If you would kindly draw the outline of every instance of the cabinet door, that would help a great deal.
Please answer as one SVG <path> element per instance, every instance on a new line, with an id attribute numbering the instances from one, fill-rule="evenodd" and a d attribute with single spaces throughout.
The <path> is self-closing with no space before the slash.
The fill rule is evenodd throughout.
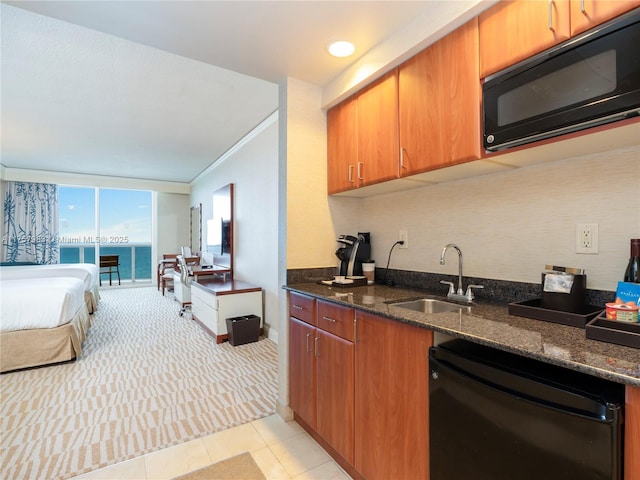
<path id="1" fill-rule="evenodd" d="M 352 465 L 354 461 L 354 344 L 332 334 L 317 329 L 317 340 L 315 347 L 317 378 L 317 432 L 338 452 Z"/>
<path id="2" fill-rule="evenodd" d="M 356 410 L 355 467 L 368 480 L 409 479 L 425 479 L 429 477 L 428 400 L 428 349 L 432 344 L 432 331 L 397 322 L 363 312 L 357 311 L 356 354 L 356 399 L 355 406 Z"/>
<path id="3" fill-rule="evenodd" d="M 355 97 L 344 101 L 331 109 L 327 113 L 328 194 L 331 194 L 356 188 L 356 165 L 358 161 L 357 118 L 357 101 Z"/>
<path id="4" fill-rule="evenodd" d="M 569 38 L 570 32 L 570 17 L 568 0 L 550 0 L 546 1 L 534 0 L 509 0 L 500 2 L 479 15 L 480 55 L 481 78 L 505 68 L 544 50 Z"/>
<path id="5" fill-rule="evenodd" d="M 315 338 L 315 328 L 297 319 L 290 317 L 289 328 L 289 369 L 290 407 L 312 428 L 316 429 L 316 406 L 315 377 L 316 373 L 313 346 Z"/>
<path id="6" fill-rule="evenodd" d="M 399 68 L 399 123 L 401 155 L 400 175 L 405 176 L 478 159 L 481 155 L 480 103 L 481 91 L 479 76 L 477 19 L 474 19 L 403 64 Z"/>
<path id="7" fill-rule="evenodd" d="M 607 21 L 632 9 L 640 6 L 640 0 L 570 0 L 571 26 L 571 36 L 575 35 Z"/>
<path id="8" fill-rule="evenodd" d="M 369 185 L 398 177 L 399 150 L 398 131 L 398 108 L 397 75 L 395 69 L 358 94 L 357 101 L 358 149 L 358 163 L 356 169 L 356 175 L 359 186 Z"/>
<path id="9" fill-rule="evenodd" d="M 624 476 L 624 480 L 636 480 L 640 479 L 640 387 L 626 386 L 625 415 L 625 429 Z"/>

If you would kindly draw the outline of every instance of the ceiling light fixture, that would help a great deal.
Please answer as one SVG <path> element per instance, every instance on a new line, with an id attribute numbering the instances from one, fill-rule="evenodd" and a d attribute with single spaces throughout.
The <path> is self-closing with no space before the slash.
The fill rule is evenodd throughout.
<path id="1" fill-rule="evenodd" d="M 335 41 L 328 45 L 328 50 L 330 54 L 336 57 L 347 57 L 353 54 L 355 50 L 355 46 L 351 42 L 345 41 Z"/>

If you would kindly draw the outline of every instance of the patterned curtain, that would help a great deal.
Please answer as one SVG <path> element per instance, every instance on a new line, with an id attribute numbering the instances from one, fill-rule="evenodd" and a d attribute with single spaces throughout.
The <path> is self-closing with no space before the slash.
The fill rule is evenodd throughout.
<path id="1" fill-rule="evenodd" d="M 4 202 L 4 217 L 3 240 L 4 262 L 32 262 L 40 264 L 48 264 L 59 263 L 58 224 L 58 190 L 56 184 L 42 184 L 8 181 L 6 185 L 6 192 Z"/>

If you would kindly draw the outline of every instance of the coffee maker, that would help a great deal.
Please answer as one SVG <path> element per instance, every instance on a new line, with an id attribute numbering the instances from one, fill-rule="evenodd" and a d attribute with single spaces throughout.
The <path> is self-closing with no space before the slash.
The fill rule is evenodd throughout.
<path id="1" fill-rule="evenodd" d="M 344 276 L 363 276 L 362 263 L 369 260 L 371 252 L 370 237 L 370 233 L 358 233 L 357 237 L 349 235 L 340 235 L 336 241 L 343 245 L 334 252 L 340 261 L 337 275 Z"/>

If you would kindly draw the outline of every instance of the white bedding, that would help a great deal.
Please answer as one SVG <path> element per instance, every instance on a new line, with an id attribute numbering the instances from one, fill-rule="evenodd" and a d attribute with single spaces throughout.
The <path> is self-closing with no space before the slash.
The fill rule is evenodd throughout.
<path id="1" fill-rule="evenodd" d="M 45 278 L 36 278 L 5 280 L 4 278 L 0 280 L 0 332 L 5 332 L 28 329 L 51 328 L 68 323 L 81 309 L 86 308 L 84 296 L 84 284 L 82 280 L 70 277 L 49 277 Z"/>
<path id="2" fill-rule="evenodd" d="M 87 263 L 78 263 L 76 264 L 57 264 L 35 265 L 4 266 L 0 267 L 0 281 L 9 280 L 60 277 L 71 277 L 80 279 L 84 285 L 84 291 L 89 292 L 93 292 L 98 285 L 99 281 L 99 270 L 96 265 Z"/>

